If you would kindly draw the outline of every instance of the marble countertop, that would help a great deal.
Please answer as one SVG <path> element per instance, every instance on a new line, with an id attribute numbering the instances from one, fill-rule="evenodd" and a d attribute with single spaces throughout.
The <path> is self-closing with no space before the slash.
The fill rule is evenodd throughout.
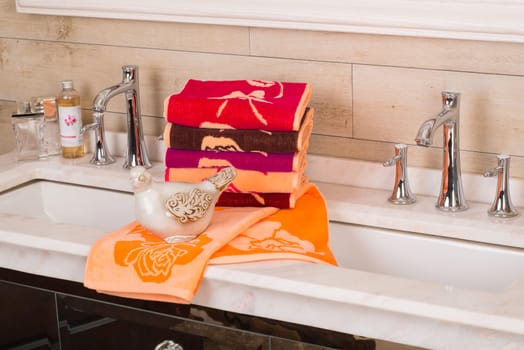
<path id="1" fill-rule="evenodd" d="M 452 287 L 448 285 L 345 268 L 290 261 L 272 261 L 260 263 L 209 266 L 193 303 L 204 306 L 297 323 L 401 343 L 430 348 L 463 349 L 524 349 L 524 277 L 503 290 L 489 291 Z M 412 187 L 420 200 L 414 205 L 402 207 L 392 205 L 387 201 L 393 181 L 393 169 L 385 169 L 379 164 L 314 156 L 309 156 L 308 174 L 325 196 L 331 220 L 343 223 L 384 228 L 389 230 L 414 232 L 418 234 L 513 248 L 517 254 L 524 254 L 524 216 L 502 221 L 487 216 L 486 211 L 494 195 L 496 180 L 464 173 L 465 193 L 472 207 L 465 213 L 445 214 L 433 208 L 440 181 L 440 172 L 426 169 L 410 169 Z M 82 282 L 86 257 L 92 244 L 106 232 L 98 229 L 59 224 L 51 230 L 36 219 L 0 213 L 0 266 L 30 273 Z M 43 179 L 126 191 L 130 191 L 127 171 L 121 168 L 122 159 L 110 166 L 98 167 L 88 164 L 89 156 L 74 160 L 54 158 L 43 161 L 16 163 L 12 154 L 0 155 L 0 192 L 35 179 Z M 524 187 L 521 181 L 513 181 L 513 202 L 518 206 L 523 205 Z M 163 165 L 156 162 L 152 172 L 161 177 Z"/>

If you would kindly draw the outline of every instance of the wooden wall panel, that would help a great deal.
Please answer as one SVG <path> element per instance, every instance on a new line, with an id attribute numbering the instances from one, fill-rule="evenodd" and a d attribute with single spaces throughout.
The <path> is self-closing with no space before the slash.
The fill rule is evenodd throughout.
<path id="1" fill-rule="evenodd" d="M 53 41 L 96 44 L 95 45 L 151 48 L 158 49 L 192 51 L 233 54 L 249 54 L 249 31 L 247 27 L 205 25 L 191 24 L 102 19 L 75 17 L 47 16 L 15 13 L 15 1 L 9 0 L 0 0 L 0 37 Z"/>
<path id="2" fill-rule="evenodd" d="M 146 115 L 161 118 L 163 114 L 163 101 L 170 94 L 179 91 L 188 79 L 253 79 L 291 81 L 307 81 L 315 87 L 311 104 L 317 108 L 317 131 L 342 135 L 349 135 L 351 131 L 347 120 L 351 115 L 351 82 L 350 65 L 338 63 L 280 59 L 231 55 L 135 48 L 131 47 L 100 46 L 68 43 L 10 39 L 0 39 L 0 49 L 3 59 L 0 63 L 0 71 L 4 82 L 0 87 L 0 96 L 9 100 L 17 100 L 36 95 L 47 95 L 59 92 L 60 79 L 72 79 L 82 96 L 82 106 L 88 110 L 94 97 L 100 89 L 119 83 L 122 77 L 121 66 L 128 63 L 137 64 L 139 68 L 142 112 Z M 108 111 L 125 112 L 123 98 L 117 96 L 108 105 Z"/>
<path id="3" fill-rule="evenodd" d="M 442 39 L 343 33 L 251 28 L 251 54 L 256 55 L 288 58 L 307 59 L 376 65 L 434 69 L 457 71 L 491 73 L 517 75 L 524 75 L 524 43 L 511 43 Z"/>
<path id="4" fill-rule="evenodd" d="M 9 151 L 13 146 L 9 116 L 14 109 L 16 100 L 33 96 L 59 93 L 61 79 L 73 79 L 82 95 L 85 122 L 90 122 L 90 103 L 98 90 L 121 81 L 121 65 L 136 64 L 140 67 L 140 82 L 145 131 L 147 135 L 159 135 L 164 127 L 162 115 L 164 98 L 182 87 L 187 79 L 254 79 L 310 82 L 313 87 L 312 105 L 316 110 L 315 126 L 309 153 L 381 162 L 392 154 L 394 143 L 401 142 L 411 145 L 421 122 L 439 111 L 441 89 L 457 89 L 463 92 L 461 131 L 463 172 L 479 172 L 493 165 L 496 153 L 510 153 L 513 157 L 512 176 L 524 178 L 524 107 L 521 103 L 524 80 L 524 44 L 471 41 L 239 27 L 17 14 L 13 0 L 0 0 L 0 135 L 4 141 L 0 145 L 0 152 Z M 439 168 L 441 163 L 441 137 L 436 137 L 434 146 L 429 148 L 409 147 L 409 165 Z M 117 96 L 109 105 L 106 121 L 107 130 L 125 130 L 124 99 Z"/>
<path id="5" fill-rule="evenodd" d="M 524 156 L 524 107 L 520 100 L 524 86 L 524 77 L 429 70 L 356 65 L 354 71 L 354 138 L 414 144 L 414 139 L 421 124 L 441 111 L 441 91 L 446 90 L 461 92 L 460 123 L 460 147 L 464 150 L 493 153 L 505 153 L 513 155 Z M 434 145 L 442 145 L 442 131 L 434 137 Z"/>

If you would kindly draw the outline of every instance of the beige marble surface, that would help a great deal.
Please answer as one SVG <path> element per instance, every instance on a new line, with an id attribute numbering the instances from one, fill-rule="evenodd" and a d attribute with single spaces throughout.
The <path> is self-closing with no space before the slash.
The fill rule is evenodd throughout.
<path id="1" fill-rule="evenodd" d="M 454 286 L 446 283 L 384 273 L 366 271 L 348 266 L 334 267 L 289 261 L 273 261 L 264 263 L 209 266 L 193 303 L 201 305 L 314 326 L 421 347 L 449 349 L 518 349 L 524 345 L 524 307 L 521 301 L 524 290 L 524 279 L 520 278 L 510 284 L 492 289 Z M 308 173 L 317 182 L 327 201 L 330 219 L 354 227 L 387 228 L 386 233 L 409 231 L 420 236 L 462 242 L 484 249 L 490 245 L 514 247 L 515 254 L 524 255 L 524 224 L 522 216 L 511 222 L 492 222 L 485 212 L 488 202 L 483 202 L 483 197 L 490 198 L 493 188 L 489 186 L 475 195 L 467 188 L 473 208 L 463 215 L 446 216 L 434 208 L 433 183 L 439 183 L 439 172 L 414 168 L 411 175 L 423 177 L 431 181 L 414 181 L 420 201 L 415 206 L 397 207 L 386 202 L 392 178 L 390 170 L 375 163 L 310 156 Z M 0 263 L 2 267 L 81 282 L 86 257 L 92 244 L 105 234 L 104 230 L 47 223 L 18 216 L 0 214 Z M 79 160 L 52 159 L 38 162 L 14 163 L 12 154 L 0 155 L 0 191 L 34 179 L 42 179 L 129 191 L 128 172 L 121 168 L 121 159 L 115 164 L 102 168 L 89 165 L 89 155 Z M 515 181 L 515 201 L 522 205 L 522 184 Z M 160 177 L 164 168 L 157 162 L 152 171 Z M 476 182 L 476 188 L 484 180 L 465 177 L 465 181 Z M 337 247 L 337 255 L 343 257 L 344 247 Z M 338 181 L 332 181 L 336 172 Z"/>

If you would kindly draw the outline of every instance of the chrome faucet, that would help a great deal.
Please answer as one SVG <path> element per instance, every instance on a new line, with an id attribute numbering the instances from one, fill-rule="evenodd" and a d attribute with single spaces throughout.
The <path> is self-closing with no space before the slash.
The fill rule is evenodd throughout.
<path id="1" fill-rule="evenodd" d="M 98 114 L 98 119 L 103 121 L 103 115 L 106 109 L 107 104 L 111 98 L 122 93 L 125 94 L 127 115 L 127 148 L 123 167 L 128 168 L 138 166 L 142 166 L 148 168 L 152 166 L 148 158 L 142 127 L 140 105 L 139 89 L 138 70 L 138 66 L 134 65 L 125 65 L 122 67 L 123 75 L 123 79 L 121 83 L 107 88 L 100 91 L 94 99 L 92 108 L 95 118 Z M 99 153 L 99 149 L 96 149 L 94 157 Z M 102 141 L 100 147 L 106 147 Z M 99 147 L 98 140 L 95 147 Z"/>
<path id="2" fill-rule="evenodd" d="M 465 210 L 469 207 L 464 196 L 461 177 L 459 141 L 459 122 L 460 94 L 455 92 L 442 91 L 442 111 L 436 116 L 425 121 L 421 126 L 415 140 L 418 145 L 428 147 L 432 144 L 433 137 L 437 129 L 441 126 L 443 127 L 444 140 L 443 147 L 443 158 L 442 179 L 440 192 L 436 206 L 440 210 L 453 212 Z"/>

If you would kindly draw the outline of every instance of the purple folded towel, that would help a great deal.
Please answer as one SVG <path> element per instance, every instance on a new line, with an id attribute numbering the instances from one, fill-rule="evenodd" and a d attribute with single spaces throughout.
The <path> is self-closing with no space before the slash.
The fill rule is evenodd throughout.
<path id="1" fill-rule="evenodd" d="M 261 172 L 291 172 L 300 170 L 305 168 L 305 152 L 291 153 L 270 153 L 248 152 L 201 151 L 183 150 L 167 148 L 165 158 L 165 165 L 169 168 L 203 168 L 232 166 L 238 169 L 247 170 L 255 170 Z"/>

